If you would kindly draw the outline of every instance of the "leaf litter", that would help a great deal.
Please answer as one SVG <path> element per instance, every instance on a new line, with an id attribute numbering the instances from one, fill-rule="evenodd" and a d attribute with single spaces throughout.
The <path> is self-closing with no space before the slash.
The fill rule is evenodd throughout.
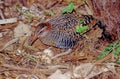
<path id="1" fill-rule="evenodd" d="M 78 0 L 80 1 L 71 0 L 74 2 L 72 3 L 68 0 L 55 0 L 57 1 L 51 0 L 34 0 L 30 1 L 24 0 L 20 0 L 16 1 L 12 0 L 8 1 L 9 0 L 3 0 L 5 1 L 0 1 L 1 10 L 0 15 L 2 17 L 1 21 L 0 30 L 1 37 L 0 38 L 0 74 L 1 72 L 0 77 L 2 79 L 6 78 L 13 79 L 66 79 L 95 79 L 93 78 L 100 79 L 104 79 L 105 75 L 114 79 L 118 79 L 120 78 L 119 74 L 120 70 L 120 65 L 116 63 L 116 60 L 119 64 L 119 55 L 115 56 L 112 54 L 100 60 L 96 59 L 99 54 L 101 54 L 101 51 L 105 46 L 110 45 L 98 40 L 99 39 L 97 38 L 101 36 L 101 31 L 100 29 L 96 27 L 88 33 L 86 33 L 86 38 L 84 37 L 72 51 L 70 50 L 66 51 L 66 50 L 56 48 L 47 46 L 43 44 L 40 40 L 38 40 L 31 46 L 30 47 L 28 43 L 31 35 L 35 29 L 37 24 L 41 23 L 39 22 L 44 22 L 49 19 L 62 13 L 68 12 L 72 12 L 73 8 L 79 13 L 82 14 L 93 14 L 90 8 L 83 2 L 86 0 Z M 64 8 L 69 5 L 71 6 L 66 9 Z M 94 25 L 94 22 L 89 25 Z M 6 9 L 4 11 L 2 7 Z M 84 5 L 86 6 L 82 6 L 80 5 Z M 3 33 L 8 32 L 5 34 Z M 8 31 L 5 30 L 10 30 Z M 81 8 L 82 7 L 82 11 Z"/>

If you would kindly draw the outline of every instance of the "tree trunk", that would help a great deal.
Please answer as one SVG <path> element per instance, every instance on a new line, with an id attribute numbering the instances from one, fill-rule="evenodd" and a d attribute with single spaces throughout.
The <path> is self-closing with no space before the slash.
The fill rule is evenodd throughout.
<path id="1" fill-rule="evenodd" d="M 89 2 L 91 9 L 92 7 L 93 13 L 93 15 L 98 19 L 102 21 L 106 27 L 106 30 L 110 33 L 112 40 L 116 41 L 114 40 L 120 40 L 120 0 L 88 0 L 88 4 Z"/>

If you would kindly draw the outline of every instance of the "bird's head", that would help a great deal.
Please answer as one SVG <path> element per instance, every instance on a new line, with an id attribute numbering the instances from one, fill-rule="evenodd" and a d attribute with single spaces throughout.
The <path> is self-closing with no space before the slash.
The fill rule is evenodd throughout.
<path id="1" fill-rule="evenodd" d="M 31 45 L 39 38 L 45 37 L 50 31 L 51 29 L 51 24 L 47 22 L 45 23 L 43 23 L 39 24 L 35 30 L 33 35 L 32 36 L 31 40 L 30 41 L 30 45 Z"/>

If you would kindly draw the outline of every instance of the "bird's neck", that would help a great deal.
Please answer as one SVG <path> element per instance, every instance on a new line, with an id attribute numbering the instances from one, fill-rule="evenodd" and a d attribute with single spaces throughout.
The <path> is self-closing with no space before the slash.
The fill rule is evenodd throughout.
<path id="1" fill-rule="evenodd" d="M 49 31 L 47 30 L 43 32 L 40 34 L 40 37 L 42 38 L 49 34 Z"/>
<path id="2" fill-rule="evenodd" d="M 46 31 L 50 31 L 52 28 L 51 24 L 48 22 L 44 24 L 48 27 L 44 30 Z"/>

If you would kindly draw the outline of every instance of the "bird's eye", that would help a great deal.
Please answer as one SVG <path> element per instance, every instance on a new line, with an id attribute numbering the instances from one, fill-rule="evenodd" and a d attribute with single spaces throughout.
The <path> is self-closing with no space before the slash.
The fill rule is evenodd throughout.
<path id="1" fill-rule="evenodd" d="M 46 28 L 49 26 L 43 26 L 43 28 L 47 27 Z"/>

